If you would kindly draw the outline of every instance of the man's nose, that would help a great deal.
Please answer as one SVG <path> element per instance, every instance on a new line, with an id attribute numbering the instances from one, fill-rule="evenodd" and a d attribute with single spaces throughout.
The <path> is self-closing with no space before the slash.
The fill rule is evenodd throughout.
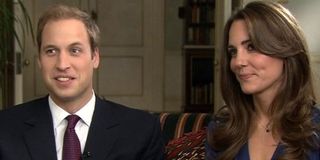
<path id="1" fill-rule="evenodd" d="M 61 51 L 58 55 L 57 57 L 56 64 L 57 69 L 61 70 L 65 70 L 69 68 L 70 66 L 68 53 L 65 51 Z"/>

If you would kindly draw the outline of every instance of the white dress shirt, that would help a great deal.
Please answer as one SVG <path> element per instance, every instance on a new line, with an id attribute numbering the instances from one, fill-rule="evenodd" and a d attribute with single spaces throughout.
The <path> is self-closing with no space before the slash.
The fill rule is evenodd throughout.
<path id="1" fill-rule="evenodd" d="M 60 107 L 54 102 L 50 96 L 49 95 L 48 101 L 49 99 L 49 104 L 53 120 L 54 133 L 55 137 L 56 149 L 58 160 L 62 160 L 63 141 L 64 137 L 65 130 L 67 126 L 68 121 L 64 118 L 71 114 L 67 112 Z M 81 148 L 81 152 L 83 153 L 89 129 L 91 123 L 94 110 L 95 106 L 95 102 L 96 98 L 94 92 L 90 100 L 78 111 L 74 114 L 81 118 L 78 122 L 75 127 L 75 130 L 80 142 Z"/>

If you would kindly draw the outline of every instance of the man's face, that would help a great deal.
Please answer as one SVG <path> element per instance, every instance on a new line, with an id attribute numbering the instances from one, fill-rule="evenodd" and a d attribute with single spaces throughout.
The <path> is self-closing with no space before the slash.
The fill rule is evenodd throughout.
<path id="1" fill-rule="evenodd" d="M 89 39 L 85 26 L 81 21 L 74 19 L 62 19 L 64 20 L 50 21 L 45 25 L 42 34 L 42 44 L 40 48 L 39 62 L 39 66 L 41 70 L 44 81 L 49 91 L 49 93 L 53 100 L 61 107 L 66 107 L 69 105 L 82 105 L 91 98 L 92 92 L 92 84 L 93 70 L 99 66 L 99 55 L 98 50 L 92 51 L 90 46 Z"/>

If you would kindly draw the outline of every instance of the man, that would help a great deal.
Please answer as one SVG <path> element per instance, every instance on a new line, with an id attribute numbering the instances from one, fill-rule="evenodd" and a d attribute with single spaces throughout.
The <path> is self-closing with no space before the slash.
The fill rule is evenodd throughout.
<path id="1" fill-rule="evenodd" d="M 60 5 L 47 10 L 40 19 L 38 24 L 37 39 L 39 54 L 39 65 L 44 81 L 49 92 L 48 96 L 10 108 L 0 113 L 0 160 L 69 160 L 67 156 L 74 156 L 74 160 L 84 159 L 99 160 L 113 160 L 117 159 L 126 160 L 140 160 L 163 159 L 164 147 L 162 140 L 159 121 L 157 118 L 146 112 L 128 108 L 124 106 L 100 99 L 94 94 L 92 82 L 93 72 L 99 65 L 99 52 L 98 47 L 99 29 L 93 20 L 85 13 L 76 8 Z M 76 117 L 75 121 L 69 119 L 68 117 Z M 75 126 L 70 127 L 72 122 Z"/>

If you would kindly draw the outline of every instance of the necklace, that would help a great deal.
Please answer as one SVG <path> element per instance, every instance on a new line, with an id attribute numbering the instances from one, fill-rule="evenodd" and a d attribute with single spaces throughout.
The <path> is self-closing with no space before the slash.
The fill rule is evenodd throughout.
<path id="1" fill-rule="evenodd" d="M 272 130 L 271 129 L 270 122 L 269 122 L 265 125 L 259 124 L 260 128 L 264 129 L 265 132 L 268 133 Z"/>
<path id="2" fill-rule="evenodd" d="M 265 126 L 265 130 L 268 134 L 269 133 L 271 129 L 269 123 Z"/>

